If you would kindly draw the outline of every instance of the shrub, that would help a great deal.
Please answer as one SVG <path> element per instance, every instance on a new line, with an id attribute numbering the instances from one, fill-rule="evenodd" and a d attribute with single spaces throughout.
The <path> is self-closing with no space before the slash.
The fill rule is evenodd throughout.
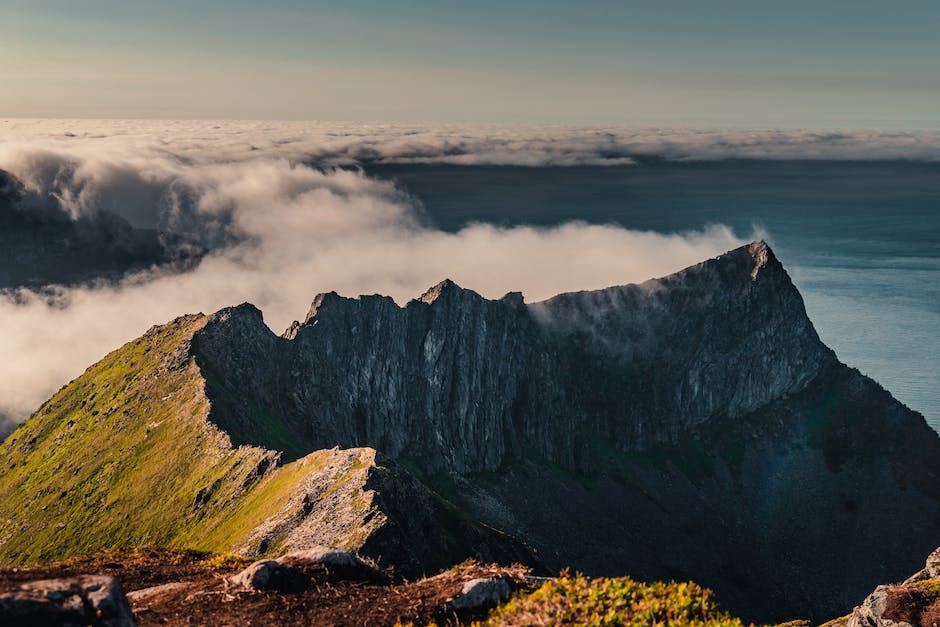
<path id="1" fill-rule="evenodd" d="M 744 627 L 740 621 L 719 610 L 711 591 L 691 582 L 642 584 L 627 578 L 607 578 L 589 579 L 579 574 L 571 576 L 564 573 L 560 578 L 546 582 L 533 591 L 520 595 L 494 611 L 482 626 L 508 625 L 512 626 L 557 624 L 600 626 L 646 627 L 650 625 L 708 627 Z"/>

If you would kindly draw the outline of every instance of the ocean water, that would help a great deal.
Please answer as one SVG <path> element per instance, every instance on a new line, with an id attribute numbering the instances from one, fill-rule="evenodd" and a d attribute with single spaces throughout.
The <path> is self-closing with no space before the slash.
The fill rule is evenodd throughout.
<path id="1" fill-rule="evenodd" d="M 905 162 L 753 161 L 680 162 L 646 159 L 636 165 L 609 167 L 535 167 L 407 165 L 370 165 L 368 173 L 393 180 L 423 202 L 429 221 L 451 231 L 476 220 L 508 225 L 551 225 L 574 219 L 598 223 L 616 223 L 632 229 L 680 232 L 720 223 L 731 227 L 742 236 L 759 229 L 770 243 L 805 298 L 807 310 L 823 341 L 833 348 L 841 360 L 875 379 L 909 407 L 922 413 L 930 425 L 940 431 L 940 164 Z"/>

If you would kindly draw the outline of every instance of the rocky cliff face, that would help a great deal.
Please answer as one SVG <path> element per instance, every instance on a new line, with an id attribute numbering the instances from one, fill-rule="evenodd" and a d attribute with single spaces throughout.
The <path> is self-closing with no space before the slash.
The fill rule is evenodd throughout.
<path id="1" fill-rule="evenodd" d="M 534 547 L 538 563 L 599 574 L 695 580 L 714 589 L 727 607 L 751 620 L 825 619 L 847 611 L 878 582 L 898 579 L 910 572 L 940 537 L 940 436 L 877 384 L 844 365 L 819 340 L 790 279 L 767 245 L 759 241 L 667 277 L 636 285 L 569 294 L 527 305 L 518 293 L 490 301 L 447 280 L 402 307 L 386 297 L 317 295 L 306 318 L 278 337 L 264 325 L 260 311 L 248 304 L 175 322 L 120 350 L 61 391 L 1 446 L 8 467 L 0 477 L 0 556 L 45 557 L 88 549 L 114 538 L 175 546 L 194 544 L 264 553 L 275 548 L 339 542 L 412 570 L 467 555 L 529 559 L 514 537 Z M 155 513 L 142 507 L 141 484 L 167 504 Z"/>
<path id="2" fill-rule="evenodd" d="M 157 328 L 102 359 L 48 401 L 0 445 L 0 563 L 21 564 L 128 546 L 177 547 L 256 556 L 326 545 L 359 551 L 407 576 L 421 575 L 473 557 L 482 560 L 533 561 L 530 552 L 518 542 L 470 519 L 395 463 L 370 448 L 316 450 L 287 463 L 280 452 L 256 446 L 233 446 L 231 438 L 208 419 L 210 404 L 204 393 L 206 382 L 190 355 L 192 336 L 208 322 L 204 315 L 187 316 Z M 270 423 L 269 433 L 284 433 L 283 425 Z"/>
<path id="3" fill-rule="evenodd" d="M 193 353 L 203 371 L 215 373 L 206 390 L 222 409 L 213 418 L 245 442 L 257 441 L 253 408 L 263 407 L 289 426 L 299 451 L 331 446 L 371 446 L 453 482 L 452 499 L 476 518 L 528 541 L 550 567 L 574 566 L 587 572 L 659 578 L 691 578 L 715 588 L 735 611 L 766 620 L 799 616 L 826 617 L 848 608 L 871 583 L 908 571 L 940 532 L 940 440 L 922 420 L 871 381 L 843 365 L 819 339 L 784 268 L 764 242 L 757 242 L 667 277 L 640 284 L 564 295 L 526 306 L 518 293 L 491 301 L 446 280 L 402 308 L 381 295 L 344 298 L 332 293 L 317 296 L 305 320 L 278 338 L 263 325 L 259 311 L 247 305 L 218 313 L 194 339 Z"/>
<path id="4" fill-rule="evenodd" d="M 594 441 L 608 442 L 624 453 L 675 440 L 689 429 L 708 420 L 738 416 L 805 387 L 835 356 L 822 345 L 805 313 L 801 297 L 768 247 L 761 241 L 668 277 L 636 285 L 563 295 L 527 307 L 518 293 L 493 301 L 446 280 L 402 308 L 385 296 L 344 298 L 332 293 L 317 296 L 306 318 L 278 339 L 264 326 L 259 312 L 248 305 L 220 312 L 195 339 L 195 356 L 203 368 L 220 375 L 208 392 L 219 399 L 239 399 L 237 406 L 272 408 L 304 436 L 306 447 L 369 445 L 396 457 L 416 458 L 426 470 L 461 474 L 492 470 L 535 455 L 567 468 L 589 470 L 597 464 L 589 452 Z M 221 421 L 237 420 L 243 429 L 252 429 L 250 416 L 224 416 Z"/>

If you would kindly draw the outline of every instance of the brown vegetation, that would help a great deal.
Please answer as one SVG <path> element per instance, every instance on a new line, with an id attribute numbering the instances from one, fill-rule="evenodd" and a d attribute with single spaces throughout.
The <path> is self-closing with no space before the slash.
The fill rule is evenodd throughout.
<path id="1" fill-rule="evenodd" d="M 457 616 L 445 603 L 459 593 L 465 581 L 478 578 L 506 577 L 522 586 L 526 573 L 524 569 L 480 565 L 469 562 L 430 578 L 396 584 L 341 580 L 324 573 L 313 580 L 307 589 L 296 592 L 246 590 L 229 583 L 228 577 L 246 565 L 245 559 L 187 552 L 179 553 L 154 550 L 136 550 L 123 552 L 106 552 L 36 567 L 0 569 L 0 589 L 9 588 L 26 581 L 63 577 L 90 572 L 111 574 L 121 580 L 141 627 L 156 625 L 335 625 L 454 624 L 485 618 L 485 614 Z"/>

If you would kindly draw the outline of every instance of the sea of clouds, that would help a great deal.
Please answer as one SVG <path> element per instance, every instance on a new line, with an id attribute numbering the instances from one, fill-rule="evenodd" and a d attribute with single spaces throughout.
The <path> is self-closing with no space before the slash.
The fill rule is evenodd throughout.
<path id="1" fill-rule="evenodd" d="M 403 304 L 446 276 L 491 298 L 521 290 L 529 303 L 562 292 L 635 282 L 669 273 L 740 245 L 758 234 L 736 234 L 720 224 L 701 231 L 677 234 L 632 231 L 615 225 L 563 224 L 552 228 L 512 227 L 472 224 L 454 233 L 438 229 L 425 218 L 420 202 L 390 181 L 371 178 L 352 165 L 370 162 L 422 162 L 527 166 L 564 165 L 631 165 L 638 156 L 657 155 L 674 159 L 765 158 L 939 158 L 940 134 L 822 134 L 814 132 L 736 131 L 694 131 L 420 126 L 247 122 L 41 121 L 0 121 L 0 168 L 18 177 L 32 193 L 53 198 L 72 218 L 107 209 L 136 225 L 182 233 L 210 251 L 195 267 L 182 273 L 152 268 L 115 282 L 0 293 L 0 414 L 21 421 L 58 388 L 108 352 L 157 325 L 184 313 L 207 312 L 248 300 L 263 310 L 267 324 L 278 333 L 304 314 L 315 293 L 334 290 L 347 295 L 383 293 Z"/>

